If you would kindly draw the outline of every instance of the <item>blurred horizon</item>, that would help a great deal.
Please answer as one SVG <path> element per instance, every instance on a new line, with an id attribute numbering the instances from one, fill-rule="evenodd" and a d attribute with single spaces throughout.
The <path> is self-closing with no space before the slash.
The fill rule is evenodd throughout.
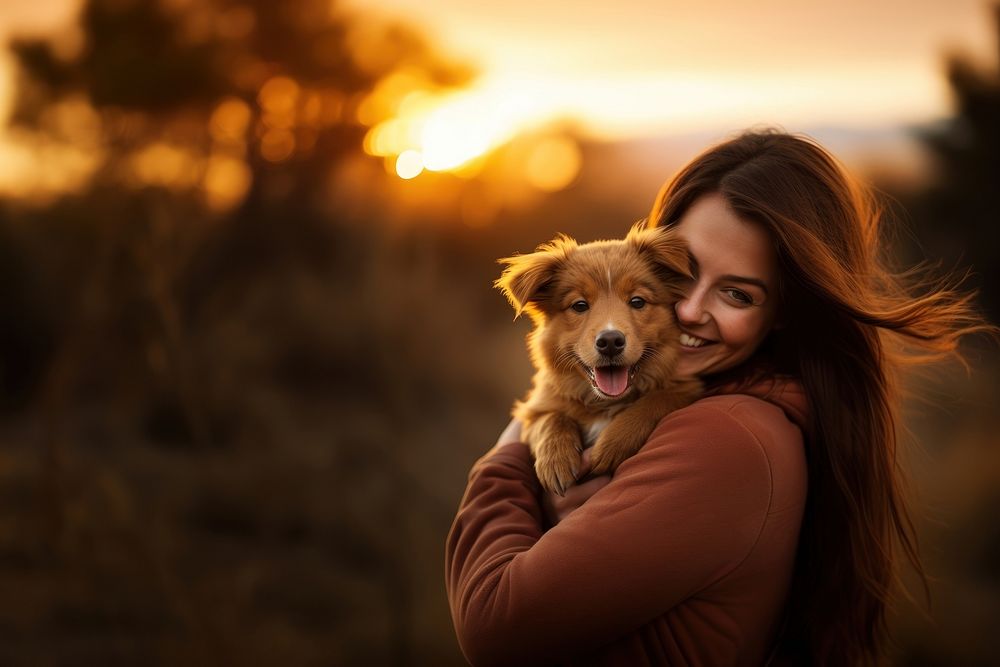
<path id="1" fill-rule="evenodd" d="M 544 166 L 563 161 L 540 187 L 546 191 L 565 187 L 578 173 L 580 144 L 617 145 L 631 170 L 658 182 L 694 154 L 675 147 L 707 146 L 747 127 L 770 126 L 815 137 L 850 166 L 908 182 L 927 178 L 927 158 L 916 135 L 947 121 L 954 111 L 941 58 L 956 55 L 971 63 L 990 63 L 1000 48 L 992 28 L 987 0 L 902 3 L 896 1 L 828 3 L 772 0 L 761 6 L 726 0 L 681 7 L 650 0 L 633 0 L 611 8 L 593 0 L 576 4 L 569 16 L 558 4 L 517 1 L 482 5 L 446 0 L 345 0 L 328 2 L 332 14 L 359 17 L 347 39 L 362 67 L 378 68 L 386 55 L 364 50 L 364 43 L 379 43 L 399 25 L 408 24 L 443 57 L 454 58 L 467 82 L 440 89 L 404 68 L 367 105 L 375 137 L 365 143 L 369 153 L 392 156 L 397 172 L 409 179 L 425 170 L 462 170 L 476 178 L 482 158 L 523 136 L 563 134 Z M 68 173 L 54 175 L 23 133 L 0 132 L 0 192 L 19 194 L 72 190 L 95 168 L 95 155 L 58 153 Z M 86 46 L 76 22 L 82 0 L 13 0 L 0 6 L 0 40 L 40 36 L 50 40 L 57 58 L 71 58 Z M 0 59 L 0 118 L 10 114 L 17 71 L 8 56 Z M 662 165 L 648 162 L 649 148 L 666 148 Z M 172 8 L 198 7 L 198 0 L 168 0 Z M 526 24 L 518 19 L 529 7 L 537 19 Z M 449 126 L 450 139 L 430 126 Z"/>
<path id="2" fill-rule="evenodd" d="M 990 3 L 983 0 L 962 0 L 950 3 L 853 0 L 839 3 L 774 0 L 751 4 L 729 0 L 693 4 L 632 0 L 611 6 L 597 0 L 574 3 L 571 13 L 559 4 L 524 0 L 476 5 L 453 0 L 346 0 L 345 6 L 409 20 L 446 52 L 471 61 L 481 72 L 484 88 L 497 87 L 516 95 L 520 90 L 543 97 L 548 111 L 578 121 L 595 137 L 619 139 L 677 134 L 699 130 L 731 130 L 764 122 L 803 131 L 814 125 L 852 127 L 876 125 L 896 127 L 939 120 L 953 111 L 940 66 L 941 55 L 958 54 L 980 64 L 993 62 L 998 45 L 989 25 Z"/>

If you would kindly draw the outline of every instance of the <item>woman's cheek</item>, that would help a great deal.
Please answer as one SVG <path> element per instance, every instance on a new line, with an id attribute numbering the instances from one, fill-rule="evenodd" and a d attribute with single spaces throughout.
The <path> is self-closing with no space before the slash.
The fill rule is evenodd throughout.
<path id="1" fill-rule="evenodd" d="M 744 348 L 755 347 L 763 340 L 765 333 L 766 319 L 761 312 L 753 312 L 748 309 L 738 311 L 726 320 L 721 334 L 726 345 L 732 350 L 742 352 L 748 356 L 752 351 Z"/>

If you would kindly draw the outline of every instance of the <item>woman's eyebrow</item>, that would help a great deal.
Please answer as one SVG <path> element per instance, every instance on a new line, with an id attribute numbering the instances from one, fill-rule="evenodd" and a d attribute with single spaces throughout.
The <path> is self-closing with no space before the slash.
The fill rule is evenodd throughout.
<path id="1" fill-rule="evenodd" d="M 738 282 L 753 285 L 758 287 L 764 291 L 765 295 L 769 294 L 766 284 L 760 279 L 730 274 L 727 274 L 720 277 L 720 280 L 732 282 Z M 699 266 L 697 259 L 688 250 L 688 257 L 691 269 L 693 273 L 697 273 Z"/>
<path id="2" fill-rule="evenodd" d="M 720 277 L 721 280 L 732 282 L 738 282 L 753 285 L 759 287 L 765 294 L 769 294 L 765 283 L 759 279 L 729 274 L 727 274 Z"/>
<path id="3" fill-rule="evenodd" d="M 697 273 L 697 269 L 699 268 L 699 264 L 697 260 L 692 253 L 688 249 L 687 254 L 689 261 L 690 269 L 692 273 Z"/>

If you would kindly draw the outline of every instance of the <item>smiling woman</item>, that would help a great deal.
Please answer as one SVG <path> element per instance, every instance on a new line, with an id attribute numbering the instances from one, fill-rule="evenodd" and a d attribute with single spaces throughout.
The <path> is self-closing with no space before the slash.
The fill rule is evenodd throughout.
<path id="1" fill-rule="evenodd" d="M 516 421 L 474 469 L 448 541 L 446 569 L 453 616 L 461 645 L 473 664 L 710 665 L 812 664 L 837 666 L 876 663 L 885 647 L 885 612 L 895 593 L 898 547 L 920 569 L 896 458 L 897 402 L 896 373 L 904 365 L 953 355 L 964 334 L 998 331 L 979 317 L 968 295 L 949 280 L 913 284 L 882 266 L 880 218 L 868 195 L 825 150 L 809 139 L 776 132 L 750 132 L 706 151 L 666 185 L 648 217 L 648 226 L 672 230 L 687 243 L 691 274 L 674 305 L 682 356 L 679 369 L 704 381 L 707 395 L 663 418 L 643 445 L 608 478 L 585 481 L 584 469 L 563 498 L 541 491 Z"/>

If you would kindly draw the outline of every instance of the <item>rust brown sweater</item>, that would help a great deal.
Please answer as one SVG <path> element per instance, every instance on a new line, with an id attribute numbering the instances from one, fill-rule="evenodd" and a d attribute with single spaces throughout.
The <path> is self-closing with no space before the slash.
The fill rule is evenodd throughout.
<path id="1" fill-rule="evenodd" d="M 808 484 L 801 429 L 806 419 L 806 398 L 794 382 L 767 383 L 737 393 L 708 397 L 663 419 L 640 452 L 620 465 L 611 482 L 556 526 L 547 531 L 527 445 L 516 443 L 496 448 L 476 463 L 446 544 L 446 579 L 453 620 L 463 652 L 472 665 L 762 665 L 781 626 Z"/>

